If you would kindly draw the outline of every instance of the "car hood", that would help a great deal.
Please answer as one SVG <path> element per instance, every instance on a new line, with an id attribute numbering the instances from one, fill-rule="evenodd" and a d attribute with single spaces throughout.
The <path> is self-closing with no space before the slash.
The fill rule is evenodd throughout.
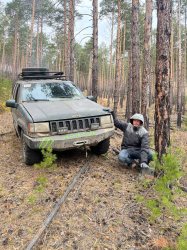
<path id="1" fill-rule="evenodd" d="M 33 120 L 33 122 L 39 122 L 57 120 L 68 119 L 79 118 L 105 115 L 108 113 L 104 111 L 103 112 L 103 107 L 100 105 L 94 102 L 87 99 L 80 99 L 78 100 L 73 100 L 53 101 L 49 101 L 27 102 L 23 102 L 22 104 L 27 111 L 29 113 Z"/>

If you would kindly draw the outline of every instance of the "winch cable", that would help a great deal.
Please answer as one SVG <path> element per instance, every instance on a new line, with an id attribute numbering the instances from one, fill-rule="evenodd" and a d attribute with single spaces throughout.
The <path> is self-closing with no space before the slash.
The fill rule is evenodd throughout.
<path id="1" fill-rule="evenodd" d="M 49 216 L 48 216 L 46 220 L 43 224 L 42 228 L 39 229 L 38 232 L 32 240 L 25 250 L 30 250 L 34 246 L 41 236 L 47 227 L 48 227 L 54 216 L 60 207 L 67 197 L 71 190 L 74 186 L 81 175 L 85 170 L 89 164 L 94 155 L 91 155 L 89 159 L 80 170 L 76 177 L 75 177 L 73 181 L 59 201 L 55 206 L 53 210 Z"/>

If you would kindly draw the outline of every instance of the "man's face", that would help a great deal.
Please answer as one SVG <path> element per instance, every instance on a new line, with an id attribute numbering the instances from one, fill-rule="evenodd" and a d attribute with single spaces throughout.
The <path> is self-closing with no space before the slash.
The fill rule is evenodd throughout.
<path id="1" fill-rule="evenodd" d="M 133 124 L 136 128 L 137 127 L 141 124 L 141 121 L 137 119 L 133 119 Z"/>

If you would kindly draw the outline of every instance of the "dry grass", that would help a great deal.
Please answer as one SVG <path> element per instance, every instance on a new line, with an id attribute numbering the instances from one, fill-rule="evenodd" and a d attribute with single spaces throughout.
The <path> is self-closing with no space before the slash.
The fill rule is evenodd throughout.
<path id="1" fill-rule="evenodd" d="M 164 220 L 158 220 L 156 224 L 150 223 L 148 219 L 149 213 L 141 204 L 137 204 L 135 200 L 135 195 L 143 195 L 147 190 L 138 183 L 139 177 L 139 172 L 131 169 L 126 169 L 118 164 L 117 156 L 111 148 L 120 149 L 121 137 L 115 134 L 111 139 L 111 146 L 108 155 L 104 155 L 99 157 L 95 156 L 89 166 L 76 185 L 54 218 L 50 226 L 45 232 L 43 236 L 33 249 L 41 249 L 45 250 L 60 249 L 144 249 L 160 249 L 168 244 L 172 244 L 176 241 L 179 232 L 177 223 L 173 219 L 166 215 Z M 39 184 L 37 180 L 40 171 L 31 166 L 27 166 L 22 162 L 21 149 L 21 145 L 19 139 L 12 132 L 0 137 L 0 149 L 0 214 L 1 220 L 0 232 L 1 236 L 0 245 L 0 249 L 12 250 L 13 249 L 25 249 L 37 232 L 65 191 L 86 161 L 85 153 L 83 149 L 69 151 L 62 153 L 58 153 L 57 165 L 57 169 L 50 172 L 46 172 L 46 177 L 48 181 L 42 193 L 34 193 Z M 10 113 L 4 113 L 0 118 L 0 133 L 4 133 L 9 131 L 13 131 L 13 127 Z M 186 141 L 183 141 L 186 136 L 186 132 L 181 131 L 171 131 L 175 146 L 180 146 L 187 152 Z M 186 206 L 187 198 L 185 197 L 175 198 L 178 206 Z M 74 196 L 79 185 L 86 177 L 88 177 L 81 188 L 76 198 Z M 124 119 L 124 110 L 120 110 L 121 115 L 118 115 L 120 119 Z M 36 196 L 36 201 L 29 201 L 29 197 Z M 154 192 L 149 192 L 150 197 L 154 196 Z M 90 150 L 87 155 L 91 155 Z"/>

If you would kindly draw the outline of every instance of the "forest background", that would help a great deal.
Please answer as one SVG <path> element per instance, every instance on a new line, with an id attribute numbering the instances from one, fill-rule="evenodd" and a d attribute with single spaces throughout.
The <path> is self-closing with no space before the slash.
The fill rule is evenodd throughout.
<path id="1" fill-rule="evenodd" d="M 49 0 L 14 0 L 10 1 L 1 1 L 0 10 L 0 68 L 1 72 L 0 83 L 0 113 L 6 112 L 5 103 L 11 96 L 12 89 L 22 68 L 27 67 L 46 67 L 53 71 L 63 71 L 69 80 L 73 80 L 86 95 L 93 95 L 95 100 L 104 106 L 113 108 L 117 113 L 119 118 L 128 121 L 130 116 L 137 111 L 145 116 L 145 127 L 150 131 L 151 146 L 155 146 L 160 161 L 171 144 L 170 137 L 170 129 L 177 139 L 174 146 L 175 150 L 174 158 L 186 159 L 186 133 L 187 129 L 186 106 L 187 101 L 186 94 L 186 57 L 187 53 L 186 46 L 186 19 L 187 4 L 185 0 L 170 1 L 170 0 L 147 1 L 129 0 L 105 0 L 99 1 L 99 9 L 97 0 L 88 1 L 90 7 L 83 13 L 84 1 L 72 0 L 55 1 Z M 177 164 L 169 152 L 164 164 L 166 174 L 168 168 L 169 178 L 167 184 L 157 179 L 157 191 L 161 190 L 159 198 L 154 200 L 155 194 L 152 187 L 147 192 L 146 188 L 134 189 L 136 194 L 140 191 L 145 194 L 150 193 L 150 198 L 147 208 L 153 209 L 154 220 L 158 224 L 158 217 L 163 218 L 160 223 L 164 226 L 164 220 L 171 224 L 164 211 L 171 210 L 181 212 L 179 208 L 186 205 L 185 194 L 184 200 L 175 210 L 172 204 L 176 189 L 171 187 L 174 183 L 178 188 L 177 175 L 181 170 L 180 165 L 186 172 L 185 163 Z M 130 174 L 123 174 L 125 169 L 118 169 L 115 158 L 110 151 L 106 165 L 103 169 L 103 177 L 106 170 L 111 171 L 110 166 L 115 166 L 109 183 L 113 182 L 118 184 L 117 191 L 121 188 L 127 192 L 123 197 L 127 197 L 128 192 L 124 178 Z M 10 165 L 6 156 L 11 153 L 8 140 L 2 147 L 2 158 L 4 162 L 1 168 L 4 172 L 3 179 L 6 174 L 10 177 L 6 164 Z M 21 172 L 19 178 L 25 180 L 24 172 L 30 171 L 31 177 L 36 170 L 24 168 L 19 157 L 17 164 Z M 100 189 L 100 174 L 96 173 L 93 177 L 93 190 Z M 17 145 L 11 149 L 19 151 L 19 144 L 10 132 L 6 134 L 11 142 Z M 10 117 L 5 114 L 2 124 L 3 130 L 8 118 L 7 133 L 11 126 Z M 182 158 L 175 148 L 182 145 L 185 151 Z M 10 189 L 9 183 L 3 182 L 3 187 L 9 196 Z M 119 146 L 121 139 L 111 138 L 112 144 L 116 146 L 116 140 Z M 184 231 L 184 248 L 177 248 L 183 250 L 187 246 L 186 231 Z M 106 29 L 99 28 L 102 22 L 107 23 L 107 34 L 105 34 Z M 44 209 L 41 196 L 37 201 L 41 206 L 40 212 Z M 23 201 L 29 209 L 28 198 L 23 195 Z M 186 217 L 181 217 L 181 224 L 186 226 Z M 102 158 L 98 158 L 96 166 L 103 164 Z M 172 239 L 174 242 L 177 238 L 179 233 L 175 232 Z M 95 205 L 101 201 L 100 196 L 98 200 L 88 204 Z M 65 171 L 59 159 L 57 166 Z M 73 166 L 74 160 L 70 161 L 69 157 L 66 162 Z M 33 177 L 32 189 L 36 183 L 37 178 Z M 56 188 L 56 184 L 51 182 L 49 188 Z M 8 244 L 6 238 L 2 241 L 4 245 Z M 14 158 L 18 157 L 19 153 L 12 154 Z M 186 176 L 181 184 L 186 185 Z M 95 179 L 99 175 L 97 185 L 95 185 Z M 171 162 L 175 169 L 170 171 Z M 115 182 L 116 170 L 119 175 Z M 123 231 L 118 222 L 119 232 Z M 154 22 L 157 18 L 157 28 Z M 133 171 L 133 178 L 137 178 Z M 129 178 L 129 185 L 133 182 Z M 89 221 L 84 218 L 87 225 Z M 154 131 L 149 127 L 154 127 Z M 6 153 L 3 152 L 5 146 Z M 4 222 L 6 226 L 6 216 Z"/>

